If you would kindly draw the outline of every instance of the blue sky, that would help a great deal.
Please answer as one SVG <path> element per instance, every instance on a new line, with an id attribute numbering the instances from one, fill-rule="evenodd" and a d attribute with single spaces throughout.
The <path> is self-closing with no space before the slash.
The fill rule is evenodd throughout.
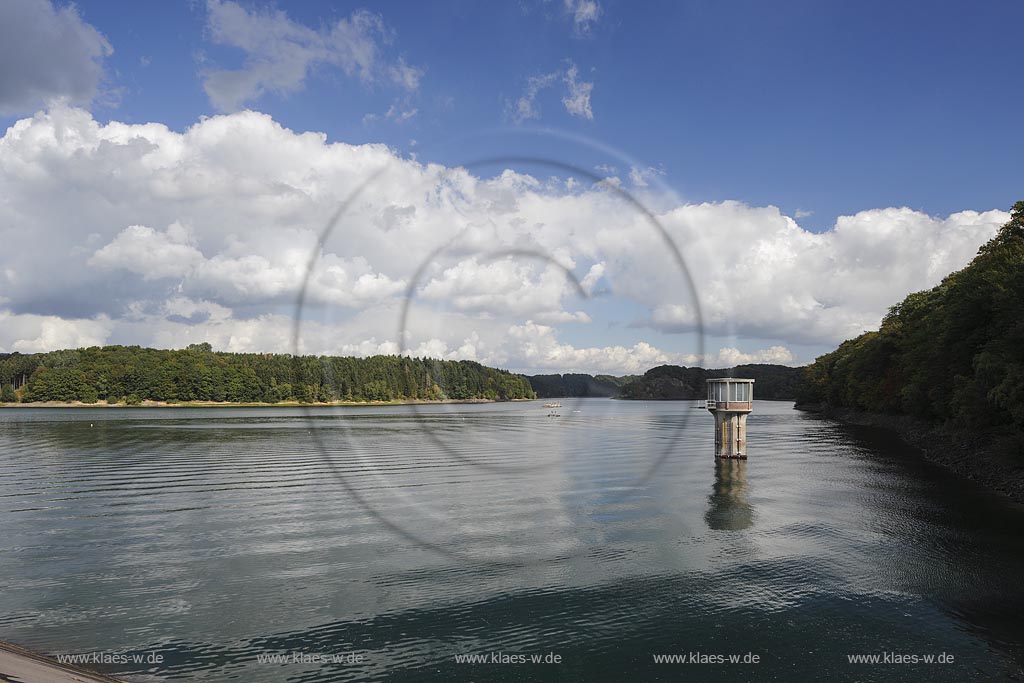
<path id="1" fill-rule="evenodd" d="M 451 308 L 420 341 L 441 355 L 464 354 L 521 368 L 627 371 L 656 360 L 693 361 L 693 317 L 673 280 L 642 239 L 612 240 L 607 232 L 633 220 L 609 207 L 587 177 L 553 191 L 549 177 L 568 174 L 551 166 L 510 161 L 474 167 L 481 158 L 538 157 L 576 166 L 629 190 L 657 214 L 700 276 L 708 347 L 705 364 L 763 360 L 800 363 L 876 323 L 887 306 L 964 265 L 1022 195 L 1020 122 L 1024 57 L 1011 31 L 1024 20 L 1021 3 L 625 2 L 606 0 L 399 3 L 131 2 L 10 0 L 0 42 L 0 121 L 8 145 L 0 147 L 0 188 L 10 197 L 5 237 L 31 251 L 34 239 L 69 245 L 63 270 L 95 283 L 93 289 L 63 289 L 57 272 L 36 283 L 12 262 L 0 270 L 0 314 L 17 333 L 0 334 L 0 350 L 38 350 L 62 343 L 130 342 L 172 345 L 209 337 L 226 349 L 285 348 L 271 318 L 289 307 L 291 289 L 266 286 L 293 271 L 280 230 L 295 230 L 294 243 L 310 241 L 331 201 L 338 202 L 366 158 L 386 160 L 400 176 L 410 161 L 468 167 L 482 182 L 509 167 L 549 184 L 542 188 L 511 178 L 460 191 L 462 230 L 487 224 L 550 250 L 597 290 L 628 276 L 622 299 L 569 303 L 540 267 L 491 270 L 476 257 L 452 256 L 423 290 Z M 402 239 L 430 252 L 423 235 L 436 207 L 393 200 L 412 186 L 398 184 L 366 214 L 373 223 L 325 250 L 340 274 L 325 297 L 339 304 L 344 351 L 360 353 L 392 350 L 389 327 L 370 310 L 388 309 L 410 276 L 411 264 L 383 251 L 396 237 L 388 222 L 415 215 Z M 175 178 L 227 178 L 202 197 L 183 184 L 167 190 L 167 166 L 154 167 L 149 147 L 177 165 Z M 210 207 L 217 203 L 271 207 L 232 226 Z M 41 207 L 30 168 L 45 169 L 47 191 L 62 195 L 60 207 Z M 511 349 L 499 336 L 547 339 L 542 350 Z M 312 177 L 336 179 L 338 196 L 317 198 Z M 282 188 L 305 194 L 309 206 L 281 209 Z M 510 315 L 488 334 L 484 302 Z M 324 132 L 326 140 L 309 147 L 301 133 Z M 149 182 L 132 188 L 120 164 Z M 98 172 L 75 175 L 76 158 Z M 558 306 L 525 303 L 554 296 Z M 66 216 L 86 217 L 72 228 Z"/>
<path id="2" fill-rule="evenodd" d="M 280 4 L 294 21 L 316 28 L 364 7 L 379 13 L 394 30 L 393 51 L 426 70 L 420 91 L 409 104 L 420 110 L 413 121 L 364 123 L 367 113 L 384 113 L 397 96 L 392 88 L 368 88 L 327 68 L 316 69 L 301 91 L 282 96 L 269 94 L 250 103 L 292 129 L 321 131 L 346 142 L 382 142 L 408 151 L 409 140 L 442 146 L 435 161 L 459 164 L 463 151 L 444 142 L 456 135 L 507 124 L 505 101 L 520 97 L 529 77 L 554 71 L 570 59 L 593 84 L 592 122 L 567 115 L 553 89 L 539 95 L 541 119 L 527 124 L 568 129 L 598 139 L 666 172 L 665 181 L 690 201 L 740 200 L 756 205 L 775 204 L 786 212 L 811 211 L 809 227 L 827 229 L 836 216 L 871 206 L 907 206 L 932 214 L 1005 206 L 1020 188 L 1020 113 L 1024 108 L 1024 58 L 1009 29 L 1024 22 L 1024 6 L 1017 2 L 965 2 L 915 3 L 729 2 L 601 3 L 600 17 L 582 34 L 562 4 L 552 1 L 529 3 L 448 2 L 379 4 L 308 2 Z M 111 84 L 123 90 L 118 107 L 98 110 L 98 119 L 163 122 L 179 130 L 214 112 L 198 77 L 200 55 L 223 66 L 241 65 L 242 51 L 208 41 L 206 6 L 200 2 L 124 3 L 79 1 L 82 17 L 103 32 L 113 45 Z"/>

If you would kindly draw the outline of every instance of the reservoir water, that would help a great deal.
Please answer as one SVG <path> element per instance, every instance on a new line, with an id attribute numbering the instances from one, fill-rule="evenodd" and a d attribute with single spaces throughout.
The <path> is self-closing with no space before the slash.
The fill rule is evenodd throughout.
<path id="1" fill-rule="evenodd" d="M 1024 671 L 1024 509 L 947 475 L 883 435 L 795 411 L 790 403 L 758 401 L 748 423 L 749 461 L 714 461 L 713 418 L 690 402 L 563 401 L 556 418 L 538 403 L 326 408 L 0 409 L 0 639 L 48 653 L 104 654 L 122 658 L 90 665 L 135 681 L 486 681 L 758 680 L 789 681 L 1021 680 Z M 878 656 L 879 663 L 850 663 L 859 655 Z M 657 663 L 666 654 L 684 661 Z"/>

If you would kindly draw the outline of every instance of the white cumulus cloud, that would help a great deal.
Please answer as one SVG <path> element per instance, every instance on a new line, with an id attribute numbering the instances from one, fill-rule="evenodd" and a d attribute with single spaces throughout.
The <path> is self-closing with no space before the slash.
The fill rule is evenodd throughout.
<path id="1" fill-rule="evenodd" d="M 203 261 L 203 254 L 192 245 L 187 229 L 175 222 L 164 233 L 145 226 L 135 225 L 127 227 L 111 242 L 95 252 L 87 264 L 107 268 L 122 268 L 140 275 L 146 280 L 170 277 L 182 277 Z"/>
<path id="2" fill-rule="evenodd" d="M 9 311 L 0 310 L 0 349 L 13 352 L 30 353 L 43 352 L 58 349 L 87 347 L 105 343 L 114 323 L 103 315 L 93 319 L 67 319 L 56 316 L 48 316 L 29 314 L 14 314 Z"/>
<path id="3" fill-rule="evenodd" d="M 104 75 L 104 60 L 114 52 L 111 44 L 97 29 L 85 21 L 74 4 L 56 7 L 51 0 L 4 0 L 0 5 L 0 114 L 17 114 L 30 112 L 52 100 L 61 99 L 78 104 L 89 104 L 98 95 Z"/>

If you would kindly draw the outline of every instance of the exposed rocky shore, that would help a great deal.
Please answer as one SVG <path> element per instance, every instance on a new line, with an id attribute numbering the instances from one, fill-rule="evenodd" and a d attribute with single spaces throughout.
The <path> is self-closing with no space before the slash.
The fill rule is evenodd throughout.
<path id="1" fill-rule="evenodd" d="M 849 424 L 879 428 L 893 432 L 909 446 L 920 452 L 924 458 L 982 486 L 1006 496 L 1018 503 L 1024 503 L 1024 467 L 1020 458 L 1011 448 L 999 442 L 985 439 L 970 431 L 937 426 L 909 416 L 864 412 L 818 404 L 796 404 L 795 409 L 816 413 Z"/>

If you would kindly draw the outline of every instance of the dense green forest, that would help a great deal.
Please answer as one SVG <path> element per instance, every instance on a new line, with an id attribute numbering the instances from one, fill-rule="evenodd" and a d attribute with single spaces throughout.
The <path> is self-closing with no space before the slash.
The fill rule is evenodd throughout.
<path id="1" fill-rule="evenodd" d="M 617 377 L 609 375 L 593 375 L 577 373 L 537 375 L 527 377 L 530 383 L 539 398 L 612 397 L 618 397 L 624 385 L 636 379 L 636 376 L 629 376 Z"/>
<path id="2" fill-rule="evenodd" d="M 103 400 L 133 404 L 146 400 L 187 402 L 192 401 L 265 402 L 296 400 L 302 402 L 473 399 L 506 400 L 536 397 L 525 377 L 467 361 L 447 361 L 391 356 L 363 358 L 272 354 L 244 354 L 213 352 L 209 344 L 194 344 L 183 350 L 161 350 L 129 346 L 110 346 L 32 354 L 10 354 L 0 358 L 0 402 L 77 401 L 93 403 Z"/>
<path id="3" fill-rule="evenodd" d="M 664 365 L 652 369 L 622 388 L 621 398 L 654 400 L 705 399 L 707 394 L 706 382 L 708 378 L 732 376 L 755 379 L 754 393 L 755 399 L 795 399 L 803 377 L 804 369 L 772 364 L 748 364 L 729 369 L 706 369 L 698 367 L 687 367 Z"/>
<path id="4" fill-rule="evenodd" d="M 888 312 L 877 332 L 869 332 L 843 343 L 838 349 L 821 357 L 807 368 L 806 382 L 799 395 L 799 404 L 911 415 L 947 427 L 968 426 L 980 438 L 1000 440 L 1012 446 L 1019 453 L 1024 452 L 1024 202 L 1014 204 L 1010 221 L 985 245 L 967 267 L 946 277 L 937 287 L 910 295 Z"/>
<path id="5" fill-rule="evenodd" d="M 641 377 L 571 373 L 527 377 L 487 367 L 471 361 L 443 361 L 392 356 L 376 356 L 367 358 L 214 352 L 209 344 L 194 344 L 183 350 L 161 350 L 130 346 L 110 346 L 32 354 L 0 354 L 0 403 L 45 401 L 137 404 L 143 401 L 189 402 L 203 401 L 247 403 L 422 400 L 500 400 L 565 397 L 615 397 L 645 399 L 688 399 L 705 397 L 705 378 L 729 375 L 730 371 L 662 366 L 651 370 Z M 758 380 L 756 395 L 760 398 L 793 398 L 799 369 L 772 365 L 749 365 L 736 367 L 731 372 Z"/>

